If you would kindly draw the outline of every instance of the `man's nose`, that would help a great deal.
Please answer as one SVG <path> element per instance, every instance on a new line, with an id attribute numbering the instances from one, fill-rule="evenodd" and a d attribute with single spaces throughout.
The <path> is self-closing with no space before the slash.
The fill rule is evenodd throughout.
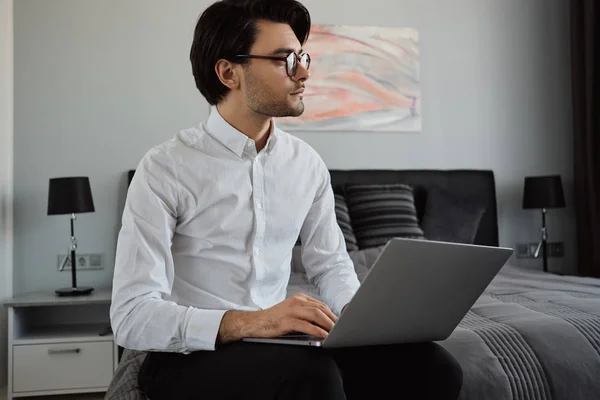
<path id="1" fill-rule="evenodd" d="M 293 80 L 298 81 L 305 81 L 310 78 L 310 73 L 307 68 L 303 67 L 299 62 L 298 64 L 296 74 L 294 75 Z"/>

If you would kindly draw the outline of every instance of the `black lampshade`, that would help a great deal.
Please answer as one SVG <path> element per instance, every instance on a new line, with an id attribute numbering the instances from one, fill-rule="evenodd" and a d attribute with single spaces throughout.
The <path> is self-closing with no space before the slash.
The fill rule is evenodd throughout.
<path id="1" fill-rule="evenodd" d="M 565 207 L 565 202 L 562 183 L 560 175 L 551 175 L 547 176 L 525 177 L 522 208 L 526 209 L 559 208 Z"/>
<path id="2" fill-rule="evenodd" d="M 48 215 L 95 212 L 90 185 L 88 177 L 67 177 L 65 178 L 51 178 L 49 182 L 48 203 Z"/>

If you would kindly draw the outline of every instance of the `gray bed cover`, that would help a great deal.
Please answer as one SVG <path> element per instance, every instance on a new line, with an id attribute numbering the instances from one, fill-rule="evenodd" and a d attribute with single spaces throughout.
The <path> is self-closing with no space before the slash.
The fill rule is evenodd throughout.
<path id="1" fill-rule="evenodd" d="M 506 265 L 499 273 L 450 337 L 441 343 L 447 349 L 459 360 L 464 371 L 464 386 L 460 399 L 485 399 L 489 400 L 520 399 L 587 400 L 600 399 L 600 279 L 561 276 Z"/>
<path id="2" fill-rule="evenodd" d="M 498 274 L 448 339 L 438 342 L 454 355 L 461 364 L 464 374 L 464 383 L 460 400 L 600 400 L 600 279 L 555 275 L 507 264 Z M 305 280 L 303 274 L 293 274 L 290 292 L 309 291 L 313 296 L 318 295 Z M 360 280 L 379 252 L 375 251 L 370 254 L 360 252 L 366 259 L 358 259 L 353 257 Z"/>
<path id="3" fill-rule="evenodd" d="M 507 264 L 496 277 L 449 338 L 440 343 L 458 359 L 464 371 L 464 384 L 460 400 L 507 400 L 518 399 L 589 400 L 600 399 L 600 279 L 559 276 L 512 266 Z M 125 350 L 119 369 L 105 399 L 114 400 L 145 399 L 136 387 L 136 375 L 144 353 Z M 311 286 L 306 283 L 303 274 L 292 274 L 290 285 L 290 295 L 298 291 L 308 292 L 318 297 Z M 365 276 L 359 272 L 359 277 Z"/>

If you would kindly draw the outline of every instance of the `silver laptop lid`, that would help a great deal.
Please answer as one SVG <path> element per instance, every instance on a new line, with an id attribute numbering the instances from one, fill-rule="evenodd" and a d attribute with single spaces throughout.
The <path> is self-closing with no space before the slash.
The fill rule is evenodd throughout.
<path id="1" fill-rule="evenodd" d="M 443 340 L 447 338 L 513 253 L 512 248 L 482 246 L 413 239 L 396 238 L 389 241 L 369 271 L 349 305 L 324 342 L 322 347 L 338 347 L 401 343 L 411 343 Z"/>

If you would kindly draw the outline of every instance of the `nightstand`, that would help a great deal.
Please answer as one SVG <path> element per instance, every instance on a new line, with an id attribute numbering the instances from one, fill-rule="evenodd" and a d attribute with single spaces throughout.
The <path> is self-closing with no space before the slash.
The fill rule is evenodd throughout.
<path id="1" fill-rule="evenodd" d="M 3 303 L 8 309 L 8 399 L 23 397 L 62 394 L 106 392 L 118 363 L 118 349 L 110 329 L 110 314 L 111 290 L 96 289 L 92 294 L 84 296 L 60 297 L 52 292 L 32 293 L 15 297 Z"/>

